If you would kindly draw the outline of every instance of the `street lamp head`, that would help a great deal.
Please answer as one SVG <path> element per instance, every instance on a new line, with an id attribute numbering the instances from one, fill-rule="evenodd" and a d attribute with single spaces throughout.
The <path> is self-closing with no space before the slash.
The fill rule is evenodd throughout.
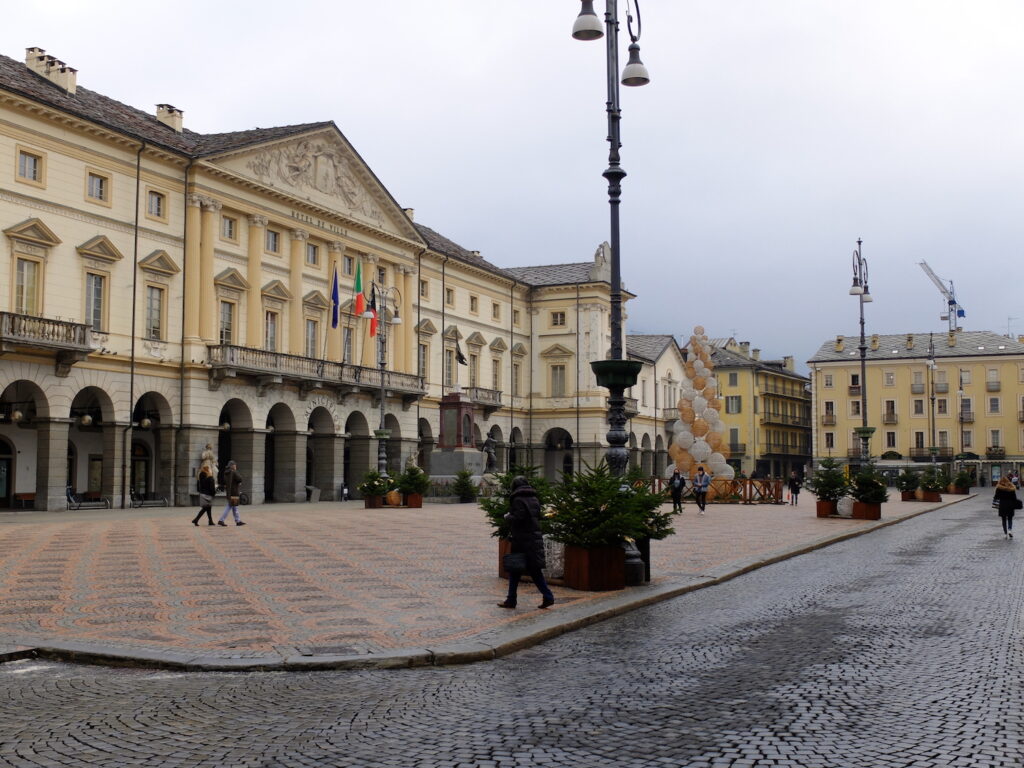
<path id="1" fill-rule="evenodd" d="M 864 303 L 869 303 L 873 301 L 873 297 L 869 292 L 867 285 L 865 285 L 863 291 L 861 295 L 861 301 Z"/>
<path id="2" fill-rule="evenodd" d="M 864 289 L 860 283 L 859 278 L 854 277 L 853 283 L 849 291 L 849 295 L 861 295 L 865 293 Z"/>
<path id="3" fill-rule="evenodd" d="M 639 44 L 634 41 L 628 46 L 629 56 L 627 64 L 623 70 L 621 83 L 626 86 L 640 86 L 648 84 L 650 81 L 649 73 L 639 57 Z"/>
<path id="4" fill-rule="evenodd" d="M 573 26 L 572 37 L 578 40 L 587 41 L 599 39 L 604 36 L 604 31 L 600 20 L 595 13 L 593 5 L 593 0 L 581 0 L 582 9 Z"/>
<path id="5" fill-rule="evenodd" d="M 400 325 L 404 322 L 401 317 L 397 308 L 394 310 L 394 315 L 391 321 L 391 325 Z"/>
<path id="6" fill-rule="evenodd" d="M 374 313 L 371 310 L 367 309 L 359 316 L 363 319 L 371 319 L 374 317 Z"/>

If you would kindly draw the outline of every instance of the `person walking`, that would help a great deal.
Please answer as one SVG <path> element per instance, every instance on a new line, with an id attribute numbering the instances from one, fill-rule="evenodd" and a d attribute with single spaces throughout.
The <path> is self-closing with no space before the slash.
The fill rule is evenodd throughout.
<path id="1" fill-rule="evenodd" d="M 1014 515 L 1019 503 L 1011 478 L 1007 475 L 1000 478 L 994 493 L 993 504 L 998 507 L 998 513 L 1001 519 L 1004 538 L 1013 539 L 1012 527 Z"/>
<path id="2" fill-rule="evenodd" d="M 697 473 L 692 482 L 696 502 L 698 506 L 700 515 L 705 515 L 707 492 L 710 485 L 710 476 L 705 473 L 703 466 L 700 466 Z"/>
<path id="3" fill-rule="evenodd" d="M 204 462 L 200 468 L 197 478 L 197 489 L 199 496 L 200 508 L 198 513 L 192 521 L 193 525 L 198 526 L 201 518 L 204 513 L 206 514 L 209 526 L 215 525 L 212 519 L 212 505 L 214 496 L 216 492 L 216 484 L 212 466 Z"/>
<path id="4" fill-rule="evenodd" d="M 669 485 L 673 506 L 673 513 L 677 512 L 681 513 L 683 511 L 682 500 L 682 494 L 685 488 L 685 479 L 681 474 L 677 468 L 669 480 Z"/>
<path id="5" fill-rule="evenodd" d="M 246 525 L 240 518 L 238 507 L 242 482 L 242 478 L 237 471 L 237 463 L 231 459 L 227 464 L 223 479 L 223 485 L 227 494 L 227 503 L 223 512 L 219 519 L 217 525 L 226 526 L 225 519 L 230 511 L 233 515 L 236 526 Z"/>
<path id="6" fill-rule="evenodd" d="M 790 496 L 790 505 L 798 505 L 798 496 L 802 486 L 802 481 L 796 471 L 792 471 L 787 483 Z"/>
<path id="7" fill-rule="evenodd" d="M 546 582 L 542 570 L 546 566 L 540 520 L 540 503 L 535 490 L 525 476 L 517 476 L 512 481 L 510 488 L 510 511 L 504 516 L 510 523 L 511 552 L 525 554 L 526 569 L 542 597 L 542 603 L 538 608 L 545 609 L 554 604 L 555 599 Z M 508 575 L 508 593 L 504 602 L 497 604 L 501 608 L 514 609 L 517 604 L 517 589 L 522 573 L 510 571 Z"/>

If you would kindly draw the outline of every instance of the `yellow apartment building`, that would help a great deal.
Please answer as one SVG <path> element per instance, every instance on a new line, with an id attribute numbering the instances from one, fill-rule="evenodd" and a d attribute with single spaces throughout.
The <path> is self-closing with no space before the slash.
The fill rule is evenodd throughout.
<path id="1" fill-rule="evenodd" d="M 1024 342 L 989 331 L 956 331 L 939 333 L 873 334 L 866 338 L 865 378 L 861 379 L 859 338 L 839 336 L 825 343 L 808 362 L 812 373 L 813 447 L 815 463 L 827 456 L 859 464 L 860 444 L 854 429 L 862 425 L 861 386 L 866 388 L 868 426 L 876 428 L 869 442 L 871 456 L 881 467 L 895 470 L 934 460 L 955 469 L 964 466 L 986 484 L 1011 469 L 1020 469 L 1024 454 Z"/>

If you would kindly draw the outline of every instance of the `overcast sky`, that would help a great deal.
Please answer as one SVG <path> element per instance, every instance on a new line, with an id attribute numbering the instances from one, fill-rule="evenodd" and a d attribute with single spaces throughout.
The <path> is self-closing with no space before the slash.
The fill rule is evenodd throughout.
<path id="1" fill-rule="evenodd" d="M 737 336 L 772 358 L 792 353 L 802 363 L 835 334 L 858 335 L 858 301 L 849 295 L 852 251 L 861 237 L 875 302 L 867 306 L 867 333 L 945 332 L 944 300 L 918 265 L 923 258 L 954 288 L 967 313 L 964 329 L 1023 333 L 1024 153 L 1024 4 L 1018 0 L 640 0 L 642 57 L 653 81 L 644 88 L 623 88 L 622 270 L 624 286 L 639 297 L 628 304 L 629 332 L 687 335 L 700 323 L 711 337 Z M 18 59 L 34 44 L 79 69 L 79 84 L 148 111 L 164 101 L 185 110 L 185 126 L 206 133 L 333 119 L 399 204 L 416 209 L 416 219 L 500 266 L 584 261 L 608 235 L 604 44 L 570 39 L 577 0 L 294 0 L 288 3 L 178 0 L 167 6 L 97 0 L 25 0 L 4 5 L 0 52 Z"/>

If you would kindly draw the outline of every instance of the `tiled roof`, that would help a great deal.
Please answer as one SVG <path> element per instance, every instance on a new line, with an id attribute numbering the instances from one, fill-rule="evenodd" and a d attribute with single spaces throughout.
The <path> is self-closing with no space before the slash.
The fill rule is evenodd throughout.
<path id="1" fill-rule="evenodd" d="M 955 333 L 956 341 L 954 346 L 949 346 L 947 333 L 935 333 L 931 335 L 934 345 L 934 358 L 1010 355 L 1024 355 L 1024 343 L 990 331 L 960 332 Z M 872 335 L 866 337 L 867 346 L 866 360 L 890 360 L 929 359 L 929 333 L 915 333 L 911 334 L 893 334 L 879 335 L 877 349 L 872 349 Z M 835 339 L 825 342 L 807 363 L 832 362 L 845 362 L 854 359 L 859 360 L 859 335 L 843 337 L 843 351 L 835 351 Z M 908 336 L 911 342 L 908 348 Z"/>
<path id="2" fill-rule="evenodd" d="M 807 381 L 808 377 L 804 376 L 793 370 L 786 368 L 785 361 L 765 359 L 755 360 L 740 353 L 719 347 L 712 347 L 711 356 L 715 368 L 751 368 L 791 377 L 795 379 Z"/>
<path id="3" fill-rule="evenodd" d="M 594 267 L 594 262 L 582 262 L 569 264 L 520 267 L 509 268 L 505 270 L 518 280 L 532 286 L 568 285 L 592 282 L 591 274 Z"/>
<path id="4" fill-rule="evenodd" d="M 676 343 L 673 335 L 661 334 L 626 334 L 626 346 L 628 355 L 650 361 L 656 361 L 668 346 Z"/>
<path id="5" fill-rule="evenodd" d="M 256 128 L 242 131 L 214 134 L 197 135 L 196 146 L 196 155 L 205 156 L 240 149 L 245 147 L 279 139 L 328 127 L 334 127 L 333 121 L 321 121 L 311 123 L 265 128 Z"/>
<path id="6" fill-rule="evenodd" d="M 418 223 L 413 224 L 431 250 L 469 264 L 475 265 L 486 270 L 509 278 L 507 271 L 500 268 L 484 259 L 478 254 L 464 248 L 448 238 L 438 233 L 430 228 Z"/>

